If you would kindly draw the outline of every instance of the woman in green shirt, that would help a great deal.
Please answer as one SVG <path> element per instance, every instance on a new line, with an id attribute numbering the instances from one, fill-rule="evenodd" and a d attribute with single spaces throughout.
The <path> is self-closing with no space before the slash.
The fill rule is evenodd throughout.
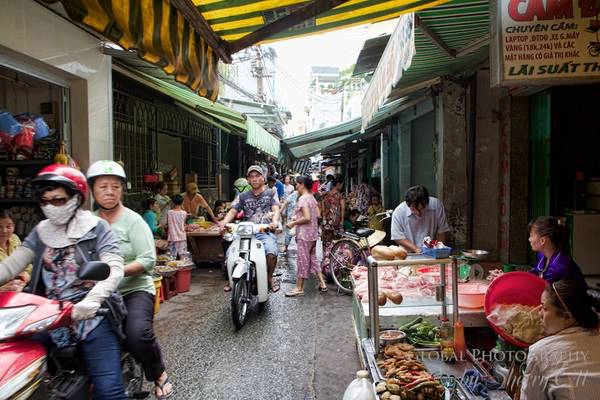
<path id="1" fill-rule="evenodd" d="M 88 170 L 87 179 L 95 200 L 99 207 L 98 216 L 107 221 L 118 238 L 121 252 L 124 258 L 124 277 L 118 289 L 123 296 L 128 313 L 124 326 L 126 337 L 126 346 L 129 350 L 143 366 L 147 379 L 155 383 L 155 394 L 158 399 L 169 398 L 173 393 L 173 387 L 169 381 L 165 368 L 161 351 L 153 329 L 154 305 L 155 290 L 151 273 L 156 261 L 154 242 L 151 230 L 140 215 L 123 205 L 121 201 L 126 178 L 123 168 L 117 162 L 104 160 L 92 164 Z"/>

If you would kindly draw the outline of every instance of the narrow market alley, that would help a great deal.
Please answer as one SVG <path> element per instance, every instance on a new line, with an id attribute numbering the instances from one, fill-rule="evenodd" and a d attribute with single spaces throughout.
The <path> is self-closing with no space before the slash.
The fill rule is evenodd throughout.
<path id="1" fill-rule="evenodd" d="M 278 270 L 282 284 L 280 292 L 271 295 L 266 307 L 258 313 L 255 307 L 244 327 L 236 333 L 230 315 L 230 294 L 223 291 L 224 280 L 217 265 L 203 265 L 193 271 L 191 292 L 180 294 L 163 304 L 154 324 L 166 358 L 167 368 L 177 389 L 176 399 L 193 399 L 214 400 L 223 399 L 284 400 L 341 399 L 346 387 L 360 368 L 352 324 L 351 296 L 338 296 L 332 288 L 326 293 L 317 292 L 315 280 L 307 282 L 305 297 L 288 299 L 283 294 L 293 286 L 293 265 L 288 266 L 286 262 L 281 262 Z"/>

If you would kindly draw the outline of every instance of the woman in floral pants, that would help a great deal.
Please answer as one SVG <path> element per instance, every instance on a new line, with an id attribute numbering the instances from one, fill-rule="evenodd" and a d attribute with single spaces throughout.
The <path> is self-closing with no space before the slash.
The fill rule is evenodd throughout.
<path id="1" fill-rule="evenodd" d="M 311 193 L 312 179 L 307 176 L 299 176 L 296 180 L 296 187 L 300 196 L 296 204 L 295 213 L 295 219 L 287 223 L 289 229 L 296 227 L 297 261 L 297 279 L 296 288 L 286 293 L 286 297 L 296 297 L 304 295 L 304 281 L 308 278 L 311 273 L 317 274 L 319 281 L 319 287 L 321 291 L 327 291 L 327 287 L 316 256 L 316 245 L 318 237 L 318 205 L 314 197 Z"/>

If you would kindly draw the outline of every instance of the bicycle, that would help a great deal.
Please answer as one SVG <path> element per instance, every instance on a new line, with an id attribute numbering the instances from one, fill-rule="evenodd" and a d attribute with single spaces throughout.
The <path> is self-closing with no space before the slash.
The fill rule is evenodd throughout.
<path id="1" fill-rule="evenodd" d="M 374 246 L 385 238 L 385 232 L 366 228 L 360 228 L 353 232 L 343 232 L 340 239 L 335 240 L 330 252 L 329 266 L 331 277 L 337 287 L 338 293 L 349 294 L 353 292 L 351 273 L 354 268 L 362 266 L 367 267 L 366 258 L 371 255 L 370 248 Z M 385 216 L 381 220 L 381 222 L 388 220 L 391 216 L 393 210 L 389 210 L 385 212 L 377 214 L 373 217 Z M 369 237 L 376 232 L 382 232 L 383 236 L 376 237 L 370 242 Z"/>

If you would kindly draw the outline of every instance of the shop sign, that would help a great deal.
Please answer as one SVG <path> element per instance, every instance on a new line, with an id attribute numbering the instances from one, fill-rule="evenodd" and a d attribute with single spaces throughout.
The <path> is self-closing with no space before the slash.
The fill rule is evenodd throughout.
<path id="1" fill-rule="evenodd" d="M 404 71 L 410 67 L 415 51 L 414 34 L 414 13 L 402 15 L 399 19 L 395 30 L 391 36 L 379 62 L 361 104 L 362 130 L 365 130 L 373 116 L 385 102 L 392 89 L 402 77 Z"/>
<path id="2" fill-rule="evenodd" d="M 495 84 L 528 84 L 569 83 L 586 79 L 600 78 L 600 24 L 599 19 L 600 1 L 596 0 L 501 0 L 492 2 L 494 19 L 493 30 L 494 41 L 491 55 Z"/>

